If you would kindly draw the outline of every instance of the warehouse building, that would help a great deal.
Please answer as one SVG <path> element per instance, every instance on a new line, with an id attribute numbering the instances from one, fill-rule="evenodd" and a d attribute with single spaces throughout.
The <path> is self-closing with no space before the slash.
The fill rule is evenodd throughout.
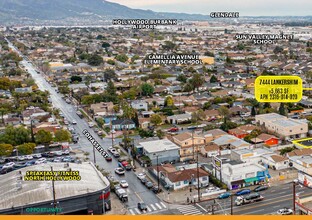
<path id="1" fill-rule="evenodd" d="M 92 163 L 84 163 L 80 164 L 72 163 L 46 163 L 27 167 L 2 175 L 0 179 L 0 214 L 61 214 L 101 214 L 106 211 L 110 210 L 110 184 L 107 178 L 102 175 Z M 45 180 L 42 180 L 42 172 L 36 171 L 46 171 L 45 174 L 52 170 L 55 172 L 62 171 L 67 174 L 75 173 L 79 180 L 46 180 L 50 177 L 44 176 Z M 60 176 L 60 172 L 54 175 Z M 29 180 L 33 178 L 38 180 Z"/>

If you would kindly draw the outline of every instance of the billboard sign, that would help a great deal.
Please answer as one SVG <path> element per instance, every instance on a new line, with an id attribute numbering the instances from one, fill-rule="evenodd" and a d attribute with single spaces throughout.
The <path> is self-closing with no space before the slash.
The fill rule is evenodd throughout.
<path id="1" fill-rule="evenodd" d="M 219 158 L 215 156 L 213 156 L 212 159 L 212 164 L 215 169 L 219 171 L 221 170 L 222 164 L 222 160 Z"/>

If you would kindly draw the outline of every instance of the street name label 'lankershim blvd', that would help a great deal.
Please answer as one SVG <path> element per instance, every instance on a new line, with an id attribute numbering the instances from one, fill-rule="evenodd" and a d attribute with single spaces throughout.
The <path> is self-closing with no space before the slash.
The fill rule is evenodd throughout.
<path id="1" fill-rule="evenodd" d="M 255 97 L 258 102 L 299 102 L 302 98 L 302 79 L 297 76 L 259 76 L 255 81 Z"/>
<path id="2" fill-rule="evenodd" d="M 98 150 L 97 151 L 105 158 L 110 156 L 109 155 L 101 146 L 93 137 L 88 131 L 89 130 L 84 129 L 82 132 L 82 134 L 84 134 L 92 145 L 93 145 L 94 148 Z"/>

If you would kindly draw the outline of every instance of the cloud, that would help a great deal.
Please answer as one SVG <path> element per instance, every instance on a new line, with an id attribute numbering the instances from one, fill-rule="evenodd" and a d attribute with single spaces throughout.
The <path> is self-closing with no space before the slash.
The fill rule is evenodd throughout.
<path id="1" fill-rule="evenodd" d="M 269 15 L 273 16 L 286 15 L 301 16 L 308 15 L 312 15 L 312 0 L 299 0 L 293 1 L 277 0 L 271 1 L 273 0 L 250 1 L 252 0 L 153 0 L 155 1 L 147 0 L 107 0 L 109 1 L 119 3 L 127 6 L 133 8 L 148 9 L 161 12 L 177 12 L 194 13 L 209 14 L 214 11 L 239 11 L 241 16 L 245 15 L 248 16 Z"/>

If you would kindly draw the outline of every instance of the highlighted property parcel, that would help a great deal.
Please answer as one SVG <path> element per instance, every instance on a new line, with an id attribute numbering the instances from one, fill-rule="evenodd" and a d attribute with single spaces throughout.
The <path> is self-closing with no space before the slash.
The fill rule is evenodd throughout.
<path id="1" fill-rule="evenodd" d="M 295 140 L 291 142 L 297 147 L 300 148 L 308 148 L 306 149 L 311 148 L 312 150 L 312 138 L 303 138 L 305 139 Z"/>

